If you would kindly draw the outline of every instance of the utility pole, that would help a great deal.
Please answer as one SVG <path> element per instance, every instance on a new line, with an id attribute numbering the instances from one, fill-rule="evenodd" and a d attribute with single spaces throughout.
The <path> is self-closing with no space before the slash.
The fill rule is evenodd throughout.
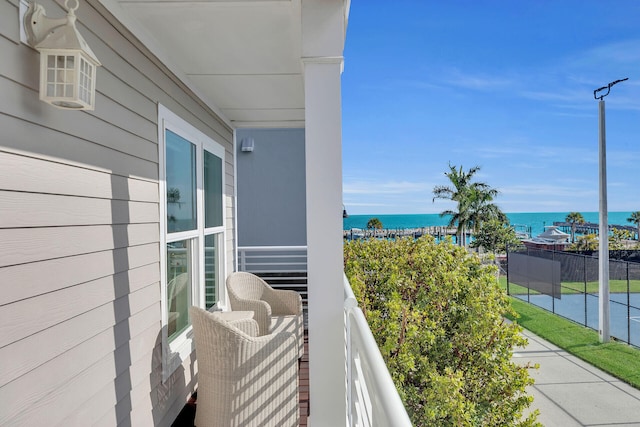
<path id="1" fill-rule="evenodd" d="M 606 170 L 606 140 L 605 117 L 605 102 L 603 98 L 609 95 L 612 86 L 618 83 L 628 80 L 628 78 L 624 78 L 610 83 L 606 86 L 594 90 L 594 98 L 598 100 L 599 114 L 599 336 L 600 342 L 604 343 L 609 342 L 610 338 L 609 264 L 608 235 L 607 181 Z"/>

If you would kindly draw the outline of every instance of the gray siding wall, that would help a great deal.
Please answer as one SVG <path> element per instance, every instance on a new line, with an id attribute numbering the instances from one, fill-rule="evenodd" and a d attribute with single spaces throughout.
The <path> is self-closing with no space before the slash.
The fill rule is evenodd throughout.
<path id="1" fill-rule="evenodd" d="M 304 129 L 243 129 L 236 132 L 237 150 L 238 246 L 306 246 L 306 198 Z M 254 138 L 255 147 L 253 152 L 241 152 L 241 141 L 245 138 Z"/>
<path id="2" fill-rule="evenodd" d="M 0 0 L 0 185 L 0 425 L 24 426 L 87 425 L 170 425 L 195 387 L 193 355 L 166 383 L 162 383 L 157 114 L 157 103 L 162 104 L 226 147 L 227 241 L 227 273 L 233 264 L 233 165 L 232 130 L 213 114 L 112 18 L 96 0 L 81 3 L 77 13 L 80 31 L 104 66 L 98 69 L 96 110 L 92 112 L 66 111 L 54 108 L 38 100 L 39 53 L 19 41 L 18 0 Z M 63 8 L 52 0 L 43 0 L 48 16 L 64 16 Z"/>

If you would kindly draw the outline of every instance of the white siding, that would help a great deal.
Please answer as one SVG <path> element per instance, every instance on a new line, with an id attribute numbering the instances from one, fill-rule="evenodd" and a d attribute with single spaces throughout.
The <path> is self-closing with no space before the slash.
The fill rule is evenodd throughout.
<path id="1" fill-rule="evenodd" d="M 233 163 L 232 130 L 227 126 L 125 31 L 97 1 L 83 2 L 77 12 L 80 31 L 102 63 L 97 76 L 96 110 L 92 112 L 64 111 L 38 101 L 38 52 L 19 42 L 18 0 L 0 0 L 0 189 L 0 416 L 0 425 L 170 425 L 195 387 L 193 356 L 166 383 L 162 383 L 158 168 L 157 103 L 164 105 L 225 147 L 227 222 L 227 267 L 233 266 Z M 50 16 L 63 16 L 62 7 L 52 0 L 41 1 Z"/>

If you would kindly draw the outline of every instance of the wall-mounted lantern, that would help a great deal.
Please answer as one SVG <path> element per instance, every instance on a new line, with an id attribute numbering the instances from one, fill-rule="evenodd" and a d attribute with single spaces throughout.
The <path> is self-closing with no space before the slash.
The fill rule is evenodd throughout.
<path id="1" fill-rule="evenodd" d="M 75 11 L 79 5 L 78 0 L 72 0 L 74 7 L 69 6 L 69 0 L 65 0 L 65 8 L 69 11 L 65 18 L 48 18 L 43 7 L 35 3 L 30 3 L 24 18 L 24 26 L 28 43 L 40 52 L 40 100 L 51 104 L 59 108 L 79 110 L 94 110 L 95 100 L 96 68 L 101 65 L 97 58 L 76 28 L 76 20 Z"/>

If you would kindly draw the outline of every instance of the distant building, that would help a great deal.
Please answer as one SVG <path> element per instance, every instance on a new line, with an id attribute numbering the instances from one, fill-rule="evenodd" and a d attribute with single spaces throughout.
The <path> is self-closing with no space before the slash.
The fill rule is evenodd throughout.
<path id="1" fill-rule="evenodd" d="M 563 232 L 555 225 L 553 226 L 546 226 L 544 232 L 531 239 L 526 239 L 522 240 L 524 245 L 529 248 L 544 249 L 549 250 L 564 251 L 570 244 L 569 240 L 570 234 Z"/>

